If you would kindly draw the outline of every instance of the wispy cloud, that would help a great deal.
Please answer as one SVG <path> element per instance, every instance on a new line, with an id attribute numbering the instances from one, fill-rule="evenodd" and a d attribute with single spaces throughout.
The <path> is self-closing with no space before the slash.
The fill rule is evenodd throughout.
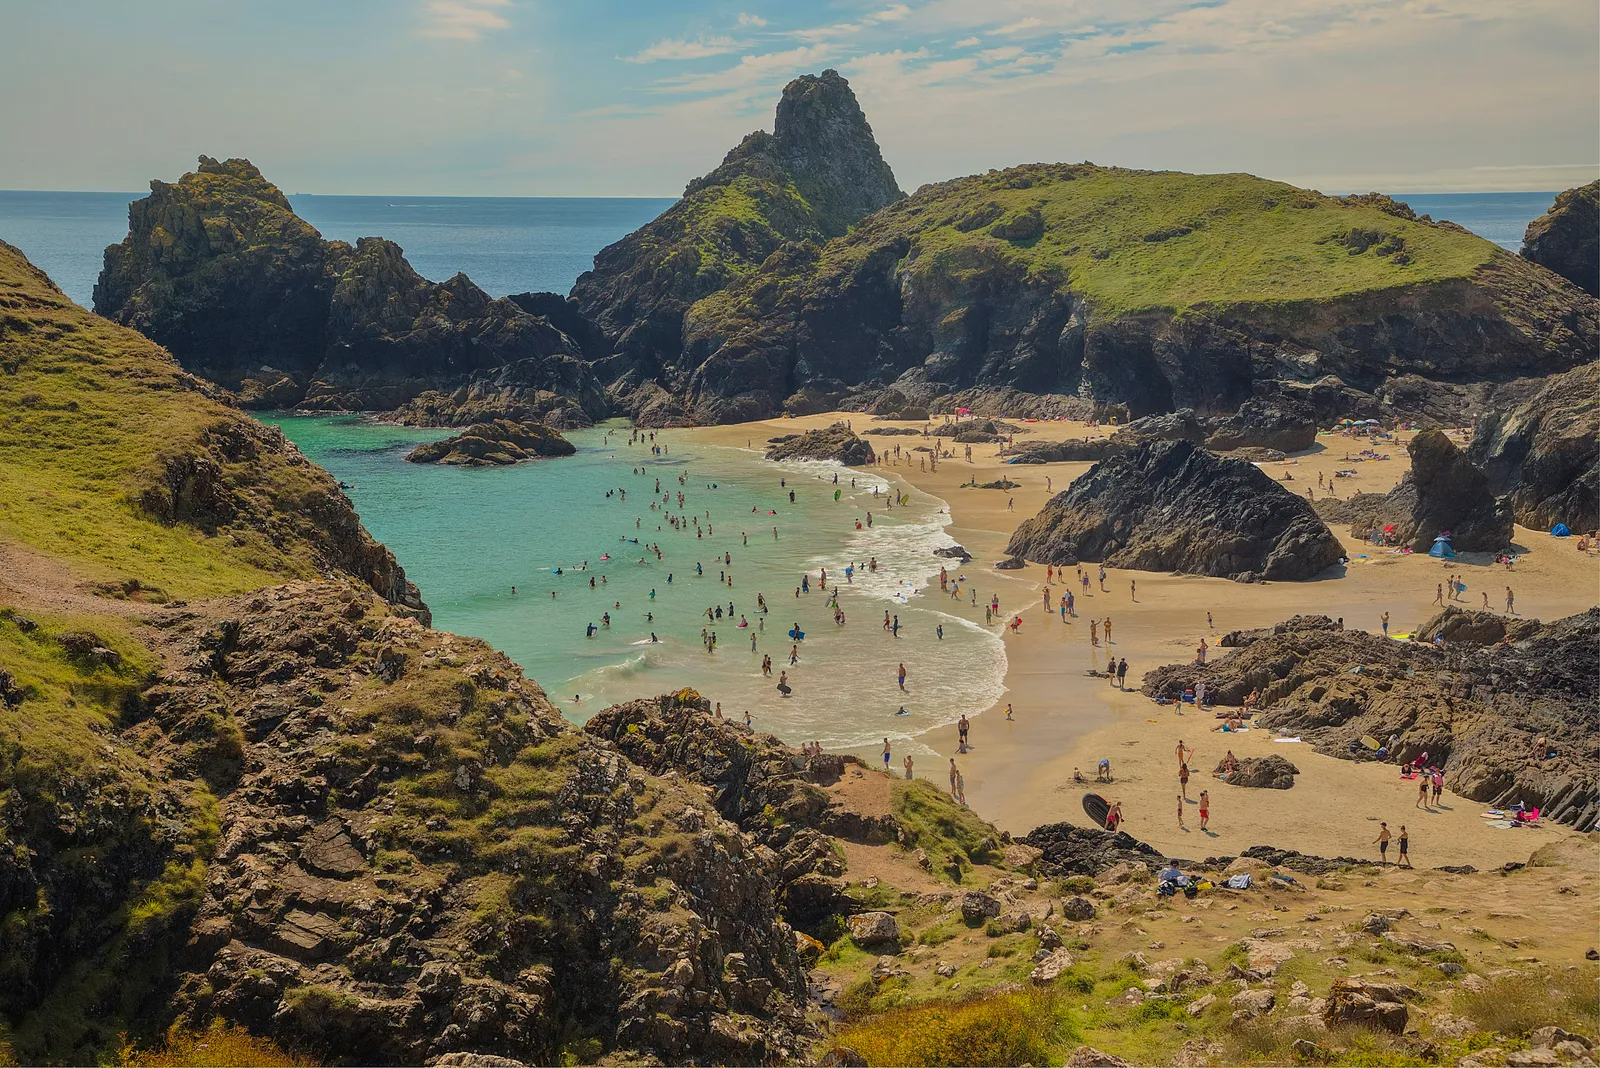
<path id="1" fill-rule="evenodd" d="M 759 28 L 768 25 L 768 20 L 758 15 L 746 12 L 739 12 L 737 19 L 739 25 Z"/>
<path id="2" fill-rule="evenodd" d="M 417 32 L 419 36 L 461 40 L 474 40 L 509 26 L 509 21 L 497 11 L 512 7 L 512 0 L 427 0 L 423 12 L 423 23 Z"/>
<path id="3" fill-rule="evenodd" d="M 960 48 L 964 48 L 978 45 L 981 39 L 975 36 L 971 36 L 959 40 L 955 43 L 955 47 Z"/>
<path id="4" fill-rule="evenodd" d="M 896 3 L 876 13 L 872 18 L 875 22 L 890 22 L 902 20 L 912 13 L 909 6 L 903 3 Z"/>
<path id="5" fill-rule="evenodd" d="M 738 50 L 740 46 L 732 37 L 718 36 L 717 37 L 690 39 L 684 38 L 660 40 L 632 56 L 623 57 L 628 63 L 646 63 L 662 60 L 690 60 L 731 53 Z"/>

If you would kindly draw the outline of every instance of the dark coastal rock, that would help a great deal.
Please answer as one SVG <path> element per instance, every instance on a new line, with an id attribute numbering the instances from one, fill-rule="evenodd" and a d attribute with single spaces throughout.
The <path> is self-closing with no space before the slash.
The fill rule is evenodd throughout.
<path id="1" fill-rule="evenodd" d="M 460 434 L 416 447 L 404 458 L 409 462 L 464 466 L 507 466 L 527 459 L 572 455 L 576 448 L 557 432 L 546 425 L 497 419 L 491 422 L 472 424 Z"/>
<path id="2" fill-rule="evenodd" d="M 1557 523 L 1566 524 L 1573 533 L 1600 530 L 1600 422 L 1600 362 L 1593 362 L 1574 370 L 1547 378 L 1535 394 L 1517 405 L 1488 412 L 1479 422 L 1467 452 L 1468 459 L 1484 471 L 1492 492 L 1506 495 L 1517 522 L 1537 530 L 1548 530 Z"/>
<path id="3" fill-rule="evenodd" d="M 1061 565 L 1093 560 L 1137 570 L 1176 571 L 1241 579 L 1293 580 L 1311 578 L 1339 562 L 1345 551 L 1309 505 L 1249 463 L 1218 458 L 1185 442 L 1171 441 L 1141 445 L 1133 453 L 1099 463 L 1017 528 L 1006 552 L 1040 563 Z"/>
<path id="4" fill-rule="evenodd" d="M 108 250 L 95 294 L 95 310 L 167 346 L 184 367 L 235 392 L 244 406 L 356 411 L 392 411 L 427 391 L 462 392 L 461 403 L 492 393 L 502 406 L 541 416 L 559 409 L 579 410 L 586 424 L 609 414 L 609 402 L 584 359 L 583 346 L 551 323 L 551 316 L 577 330 L 583 325 L 575 309 L 544 301 L 548 315 L 532 314 L 511 299 L 492 299 L 462 274 L 437 284 L 415 273 L 396 244 L 380 238 L 363 238 L 354 245 L 327 241 L 294 213 L 287 199 L 247 161 L 201 158 L 199 168 L 174 184 L 152 181 L 150 196 L 131 205 L 129 235 Z M 439 414 L 450 425 L 464 425 L 461 414 Z M 449 407 L 436 398 L 432 409 Z"/>
<path id="5" fill-rule="evenodd" d="M 1529 224 L 1524 236 L 1521 255 L 1565 278 L 1592 296 L 1600 296 L 1600 179 L 1583 186 L 1571 189 L 1558 194 L 1549 211 Z"/>
<path id="6" fill-rule="evenodd" d="M 1097 828 L 1086 828 L 1063 822 L 1038 826 L 1017 841 L 1042 851 L 1037 864 L 1042 873 L 1057 877 L 1077 875 L 1094 876 L 1119 864 L 1127 863 L 1161 866 L 1164 854 L 1124 832 L 1111 833 Z"/>
<path id="7" fill-rule="evenodd" d="M 1142 417 L 1119 428 L 1113 433 L 1110 440 L 1114 443 L 1129 447 L 1153 441 L 1184 441 L 1194 445 L 1204 444 L 1208 431 L 1193 409 L 1184 408 L 1173 412 Z"/>
<path id="8" fill-rule="evenodd" d="M 1130 446 L 1104 438 L 1098 438 L 1086 441 L 1071 440 L 1057 441 L 1025 441 L 1005 450 L 1004 455 L 1012 457 L 1009 462 L 1022 465 L 1030 465 L 1061 462 L 1101 461 L 1112 456 L 1123 455 L 1130 451 Z"/>
<path id="9" fill-rule="evenodd" d="M 609 339 L 611 356 L 596 366 L 622 402 L 638 413 L 639 387 L 654 382 L 689 402 L 684 406 L 701 423 L 769 417 L 786 408 L 796 414 L 824 410 L 839 396 L 823 375 L 797 378 L 761 361 L 733 367 L 725 357 L 707 363 L 719 340 L 697 336 L 685 322 L 699 302 L 714 302 L 734 279 L 777 254 L 794 256 L 844 232 L 860 218 L 903 197 L 846 80 L 829 70 L 795 79 L 786 86 L 776 110 L 773 133 L 750 133 L 712 172 L 689 183 L 682 198 L 657 219 L 596 255 L 594 269 L 578 278 L 572 296 Z M 714 391 L 700 388 L 702 378 L 716 383 Z"/>
<path id="10" fill-rule="evenodd" d="M 1242 787 L 1286 790 L 1294 787 L 1294 776 L 1299 774 L 1298 769 L 1286 759 L 1275 754 L 1262 757 L 1252 757 L 1239 760 L 1231 772 L 1226 771 L 1225 762 L 1219 762 L 1213 772 L 1227 784 Z"/>
<path id="11" fill-rule="evenodd" d="M 875 455 L 871 445 L 856 435 L 841 422 L 827 427 L 785 437 L 772 443 L 766 453 L 766 459 L 773 460 L 804 459 L 837 461 L 847 465 L 869 465 L 874 462 Z"/>
<path id="12" fill-rule="evenodd" d="M 1301 403 L 1281 398 L 1250 398 L 1232 416 L 1210 421 L 1206 448 L 1216 451 L 1231 451 L 1250 448 L 1275 450 L 1282 453 L 1302 452 L 1316 443 L 1317 424 L 1313 410 Z"/>
<path id="13" fill-rule="evenodd" d="M 1314 625 L 1262 634 L 1214 664 L 1169 664 L 1146 673 L 1142 692 L 1174 698 L 1203 680 L 1214 703 L 1233 706 L 1255 691 L 1259 726 L 1300 736 L 1323 754 L 1350 759 L 1373 759 L 1358 739 L 1398 737 L 1390 758 L 1404 763 L 1427 753 L 1429 763 L 1442 767 L 1449 789 L 1474 801 L 1503 807 L 1518 802 L 1542 809 L 1548 818 L 1588 831 L 1600 821 L 1600 773 L 1591 757 L 1600 741 L 1600 681 L 1593 670 L 1593 650 L 1600 642 L 1600 608 L 1531 629 L 1524 620 L 1506 624 L 1505 634 L 1492 645 L 1473 644 L 1493 632 L 1475 613 L 1443 614 L 1433 622 L 1460 634 L 1460 644 L 1437 650 L 1430 645 Z M 1542 735 L 1549 741 L 1545 755 L 1533 743 Z"/>
<path id="14" fill-rule="evenodd" d="M 1455 551 L 1499 551 L 1510 546 L 1514 524 L 1509 510 L 1491 489 L 1487 476 L 1440 430 L 1424 430 L 1414 436 L 1408 446 L 1412 465 L 1399 484 L 1386 494 L 1357 494 L 1343 502 L 1326 502 L 1317 511 L 1336 522 L 1350 522 L 1353 535 L 1364 539 L 1373 531 L 1393 524 L 1395 541 L 1418 552 L 1429 551 L 1436 537 L 1448 533 Z"/>
<path id="15" fill-rule="evenodd" d="M 1295 631 L 1319 630 L 1328 631 L 1343 631 L 1342 622 L 1324 615 L 1298 615 L 1271 627 L 1227 632 L 1216 644 L 1225 648 L 1243 648 L 1263 638 Z"/>

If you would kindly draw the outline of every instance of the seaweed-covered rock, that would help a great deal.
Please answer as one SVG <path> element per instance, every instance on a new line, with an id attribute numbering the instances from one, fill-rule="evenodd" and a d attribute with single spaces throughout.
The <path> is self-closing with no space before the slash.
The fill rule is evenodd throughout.
<path id="1" fill-rule="evenodd" d="M 551 427 L 536 423 L 522 423 L 499 419 L 491 422 L 473 424 L 457 435 L 419 446 L 406 455 L 406 460 L 413 463 L 431 463 L 466 466 L 503 466 L 534 458 L 572 455 L 576 448 Z"/>
<path id="2" fill-rule="evenodd" d="M 874 462 L 875 455 L 871 444 L 858 437 L 844 423 L 836 423 L 826 427 L 807 431 L 801 434 L 787 436 L 770 444 L 765 457 L 770 460 L 810 459 L 815 460 L 832 460 L 848 465 L 868 465 Z"/>
<path id="3" fill-rule="evenodd" d="M 1299 774 L 1298 770 L 1289 760 L 1275 754 L 1262 757 L 1252 757 L 1239 760 L 1230 773 L 1221 761 L 1213 771 L 1230 785 L 1252 788 L 1262 788 L 1286 790 L 1293 787 L 1295 775 Z"/>
<path id="4" fill-rule="evenodd" d="M 1085 560 L 1140 570 L 1176 571 L 1241 579 L 1293 580 L 1310 578 L 1341 561 L 1345 550 L 1309 505 L 1249 463 L 1218 458 L 1183 441 L 1142 444 L 1135 452 L 1099 463 L 1017 528 L 1006 552 L 1040 563 L 1063 565 Z"/>
<path id="5" fill-rule="evenodd" d="M 1600 529 L 1600 409 L 1600 360 L 1574 370 L 1547 378 L 1537 393 L 1521 404 L 1488 412 L 1479 422 L 1466 456 L 1486 474 L 1491 492 L 1506 495 L 1518 523 L 1544 531 L 1561 522 L 1575 533 Z"/>
<path id="6" fill-rule="evenodd" d="M 1600 296 L 1600 179 L 1583 186 L 1571 189 L 1558 194 L 1549 211 L 1529 224 L 1525 232 L 1521 253 L 1523 257 L 1560 275 L 1592 296 Z"/>
<path id="7" fill-rule="evenodd" d="M 1315 443 L 1317 428 L 1314 412 L 1302 403 L 1278 397 L 1249 399 L 1231 416 L 1210 421 L 1206 448 L 1218 451 L 1230 451 L 1248 448 L 1269 449 L 1284 453 L 1298 452 L 1308 449 Z"/>

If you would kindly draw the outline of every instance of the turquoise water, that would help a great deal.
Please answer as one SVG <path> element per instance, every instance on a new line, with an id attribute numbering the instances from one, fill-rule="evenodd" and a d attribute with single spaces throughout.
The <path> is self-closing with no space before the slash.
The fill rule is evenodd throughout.
<path id="1" fill-rule="evenodd" d="M 493 296 L 529 291 L 568 292 L 579 273 L 591 267 L 593 254 L 656 216 L 673 202 L 664 198 L 515 198 L 326 196 L 291 194 L 293 208 L 330 239 L 354 240 L 362 236 L 382 236 L 400 243 L 413 266 L 426 277 L 440 281 L 462 270 Z M 74 300 L 88 307 L 105 246 L 121 241 L 127 231 L 127 204 L 144 193 L 103 193 L 0 191 L 0 238 L 18 246 Z M 1395 194 L 1419 212 L 1450 220 L 1504 247 L 1517 250 L 1527 223 L 1547 211 L 1555 193 L 1494 193 L 1458 194 Z"/>
<path id="2" fill-rule="evenodd" d="M 409 447 L 449 432 L 389 426 L 347 416 L 293 417 L 269 416 L 306 454 L 342 480 L 368 529 L 393 550 L 422 589 L 438 628 L 482 638 L 514 658 L 578 722 L 611 703 L 692 686 L 736 717 L 749 710 L 756 726 L 793 742 L 817 739 L 837 749 L 908 737 L 988 707 L 1002 694 L 1005 654 L 998 633 L 939 610 L 935 548 L 951 544 L 944 501 L 899 484 L 907 503 L 892 508 L 883 476 L 817 463 L 770 464 L 748 450 L 691 444 L 670 430 L 656 434 L 668 453 L 657 458 L 620 423 L 570 433 L 577 455 L 499 469 L 411 465 L 402 459 Z M 847 621 L 836 626 L 828 594 L 816 588 L 823 567 Z M 775 689 L 780 669 L 788 671 L 793 695 L 783 699 Z M 902 623 L 898 638 L 882 628 L 885 611 Z M 708 654 L 701 630 L 715 631 L 719 645 Z M 772 678 L 759 671 L 763 654 L 774 658 Z M 665 506 L 654 491 L 656 479 L 672 498 Z M 851 561 L 862 565 L 848 584 L 843 571 Z M 902 662 L 909 673 L 904 693 L 896 680 Z M 794 643 L 786 633 L 797 624 L 805 639 Z M 716 605 L 725 615 L 708 621 L 703 613 Z M 812 592 L 795 595 L 805 574 Z M 757 612 L 758 592 L 771 610 Z"/>

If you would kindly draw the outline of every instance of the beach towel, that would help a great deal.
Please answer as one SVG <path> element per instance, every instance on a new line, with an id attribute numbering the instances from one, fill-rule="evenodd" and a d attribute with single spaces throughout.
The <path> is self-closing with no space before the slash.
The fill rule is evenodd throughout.
<path id="1" fill-rule="evenodd" d="M 1226 884 L 1229 889 L 1248 889 L 1251 885 L 1251 877 L 1248 872 L 1236 874 L 1228 878 Z"/>

